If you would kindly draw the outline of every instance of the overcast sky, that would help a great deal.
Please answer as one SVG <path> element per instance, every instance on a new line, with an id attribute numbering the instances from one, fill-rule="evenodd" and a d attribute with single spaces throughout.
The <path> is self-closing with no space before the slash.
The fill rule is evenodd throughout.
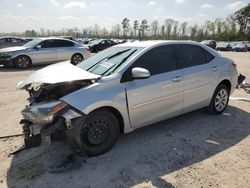
<path id="1" fill-rule="evenodd" d="M 191 24 L 201 24 L 208 20 L 213 20 L 219 17 L 223 18 L 250 3 L 250 0 L 0 0 L 0 32 L 19 32 L 28 29 L 34 29 L 39 31 L 40 28 L 51 29 L 57 30 L 63 28 L 67 28 L 78 27 L 79 29 L 86 28 L 95 24 L 99 24 L 101 27 L 105 27 L 109 29 L 114 25 L 120 23 L 124 17 L 128 17 L 132 21 L 146 19 L 150 22 L 154 20 L 158 20 L 162 24 L 166 18 L 172 18 L 181 21 L 187 21 Z"/>

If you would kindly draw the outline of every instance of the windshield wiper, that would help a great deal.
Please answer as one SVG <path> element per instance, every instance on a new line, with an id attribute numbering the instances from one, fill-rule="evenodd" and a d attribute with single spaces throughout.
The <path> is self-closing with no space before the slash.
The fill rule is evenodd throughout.
<path id="1" fill-rule="evenodd" d="M 108 60 L 113 58 L 119 55 L 121 55 L 121 54 L 126 52 L 130 50 L 131 49 L 128 49 L 121 51 L 114 54 L 110 56 L 104 58 L 99 61 L 93 65 L 89 68 L 86 70 L 89 71 L 90 70 L 101 62 L 106 59 L 108 59 Z"/>
<path id="2" fill-rule="evenodd" d="M 107 75 L 109 75 L 114 72 L 118 67 L 119 69 L 119 65 L 120 66 L 133 54 L 138 50 L 136 49 L 133 51 L 124 58 L 123 58 L 121 62 L 117 64 L 115 64 L 112 66 L 101 75 L 104 75 L 113 68 L 115 68 Z"/>

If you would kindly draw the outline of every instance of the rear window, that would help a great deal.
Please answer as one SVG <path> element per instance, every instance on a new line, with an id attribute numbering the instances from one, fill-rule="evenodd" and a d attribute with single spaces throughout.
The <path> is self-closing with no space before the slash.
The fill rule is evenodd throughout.
<path id="1" fill-rule="evenodd" d="M 211 61 L 214 57 L 214 56 L 204 49 L 202 47 L 194 45 L 186 44 L 177 44 L 179 45 L 175 45 L 176 52 L 179 64 L 181 68 L 185 68 L 189 67 L 202 65 Z"/>
<path id="2" fill-rule="evenodd" d="M 206 50 L 204 49 L 203 49 L 205 57 L 205 59 L 206 63 L 207 63 L 213 60 L 214 58 L 214 56 Z"/>

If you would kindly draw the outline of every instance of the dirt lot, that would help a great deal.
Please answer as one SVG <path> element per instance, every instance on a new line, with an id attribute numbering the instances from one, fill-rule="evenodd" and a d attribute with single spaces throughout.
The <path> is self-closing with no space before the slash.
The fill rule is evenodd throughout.
<path id="1" fill-rule="evenodd" d="M 250 102 L 231 101 L 226 111 L 228 114 L 217 116 L 208 115 L 204 110 L 200 110 L 190 113 L 143 128 L 132 133 L 121 137 L 113 149 L 104 155 L 87 159 L 86 162 L 80 161 L 82 165 L 78 169 L 68 172 L 57 174 L 48 173 L 49 166 L 69 152 L 63 143 L 54 143 L 50 146 L 39 147 L 24 151 L 14 156 L 8 155 L 22 146 L 23 142 L 21 137 L 16 137 L 0 139 L 0 187 L 103 187 L 200 187 L 250 187 Z M 0 136 L 22 133 L 18 123 L 21 117 L 20 111 L 26 103 L 27 94 L 23 91 L 16 91 L 15 87 L 18 81 L 23 79 L 33 71 L 42 67 L 38 66 L 28 71 L 17 71 L 0 67 L 0 91 L 1 95 L 0 102 Z M 232 58 L 238 65 L 238 70 L 248 77 L 250 83 L 250 53 L 236 53 L 228 52 L 223 54 L 228 57 Z M 236 90 L 232 96 L 248 96 L 245 92 L 241 90 Z"/>

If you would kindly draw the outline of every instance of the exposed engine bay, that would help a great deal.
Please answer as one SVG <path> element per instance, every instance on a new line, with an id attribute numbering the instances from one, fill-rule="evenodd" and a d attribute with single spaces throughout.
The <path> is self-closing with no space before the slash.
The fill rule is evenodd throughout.
<path id="1" fill-rule="evenodd" d="M 35 103 L 44 102 L 53 100 L 57 100 L 62 97 L 81 88 L 85 87 L 93 83 L 95 81 L 91 80 L 85 80 L 83 81 L 77 81 L 67 82 L 52 84 L 44 84 L 37 86 L 32 86 L 32 85 L 26 89 L 29 93 L 30 97 L 28 99 L 31 105 Z"/>

